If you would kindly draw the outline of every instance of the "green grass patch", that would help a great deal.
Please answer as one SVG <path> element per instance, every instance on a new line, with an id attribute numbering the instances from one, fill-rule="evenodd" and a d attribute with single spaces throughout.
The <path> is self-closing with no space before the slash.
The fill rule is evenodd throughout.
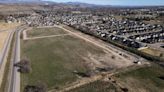
<path id="1" fill-rule="evenodd" d="M 112 84 L 108 82 L 102 81 L 98 81 L 91 83 L 78 88 L 76 88 L 72 90 L 68 91 L 71 92 L 119 92 L 117 88 Z"/>
<path id="2" fill-rule="evenodd" d="M 141 68 L 136 70 L 135 70 L 124 73 L 121 73 L 115 76 L 124 84 L 126 84 L 124 85 L 131 89 L 131 91 L 129 92 L 142 92 L 140 91 L 145 92 L 163 92 L 164 90 L 164 80 L 159 78 L 162 76 L 164 77 L 164 68 L 158 65 L 153 65 L 150 67 Z"/>
<path id="3" fill-rule="evenodd" d="M 89 70 L 84 61 L 87 61 L 82 58 L 89 56 L 86 54 L 89 53 L 93 55 L 105 54 L 105 53 L 102 49 L 95 46 L 84 41 L 85 40 L 78 39 L 74 37 L 70 36 L 63 36 L 65 37 L 48 38 L 40 40 L 41 39 L 26 41 L 22 42 L 22 58 L 26 57 L 29 59 L 30 59 L 32 67 L 32 72 L 29 74 L 23 74 L 21 75 L 22 83 L 22 88 L 23 88 L 28 84 L 32 85 L 37 83 L 39 81 L 47 84 L 49 90 L 57 87 L 61 88 L 63 86 L 71 83 L 77 79 L 77 77 L 73 72 L 73 71 L 86 72 Z"/>
<path id="4" fill-rule="evenodd" d="M 61 29 L 56 27 L 51 27 L 53 28 L 34 28 L 31 30 L 27 31 L 27 36 L 30 37 L 34 37 L 43 36 L 54 35 L 64 34 L 68 33 L 66 32 L 65 31 Z"/>

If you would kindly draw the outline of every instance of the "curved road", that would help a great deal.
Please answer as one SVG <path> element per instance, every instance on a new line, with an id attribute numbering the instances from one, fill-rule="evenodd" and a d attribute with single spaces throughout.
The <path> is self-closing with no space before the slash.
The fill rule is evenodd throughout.
<path id="1" fill-rule="evenodd" d="M 0 54 L 0 75 L 1 73 L 0 78 L 0 85 L 1 87 L 3 76 L 5 71 L 6 61 L 7 63 L 7 58 L 8 56 L 11 43 L 13 37 L 14 31 L 10 31 L 10 32 L 6 40 L 1 53 Z"/>
<path id="2" fill-rule="evenodd" d="M 22 32 L 25 28 L 25 26 L 22 26 L 18 28 L 15 32 L 15 40 L 13 54 L 11 61 L 11 68 L 10 66 L 11 71 L 10 69 L 9 80 L 8 88 L 7 92 L 20 92 L 20 74 L 17 70 L 19 69 L 16 67 L 14 67 L 14 64 L 19 62 L 20 60 L 20 38 L 21 30 Z"/>

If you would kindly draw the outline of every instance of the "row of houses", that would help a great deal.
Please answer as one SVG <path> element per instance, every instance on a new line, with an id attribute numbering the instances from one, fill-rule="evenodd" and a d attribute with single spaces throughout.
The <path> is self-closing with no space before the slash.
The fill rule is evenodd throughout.
<path id="1" fill-rule="evenodd" d="M 164 30 L 162 26 L 161 25 L 153 24 L 147 24 L 143 22 L 130 20 L 128 19 L 129 18 L 119 19 L 113 15 L 115 14 L 109 15 L 108 13 L 104 13 L 104 15 L 100 14 L 100 12 L 94 13 L 96 12 L 91 12 L 88 10 L 89 11 L 81 12 L 83 11 L 78 11 L 78 13 L 74 11 L 53 12 L 45 11 L 40 12 L 42 13 L 33 14 L 29 16 L 25 17 L 17 18 L 17 20 L 25 22 L 30 26 L 52 26 L 61 23 L 75 28 L 83 32 L 88 34 L 93 35 L 100 38 L 101 39 L 105 40 L 109 40 L 117 42 L 125 45 L 131 47 L 138 48 L 145 45 L 142 45 L 142 43 L 153 43 L 163 41 L 164 36 L 163 31 Z"/>

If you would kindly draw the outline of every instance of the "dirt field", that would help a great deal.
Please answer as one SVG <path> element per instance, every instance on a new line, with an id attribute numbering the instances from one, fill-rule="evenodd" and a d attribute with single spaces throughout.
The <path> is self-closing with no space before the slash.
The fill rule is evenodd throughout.
<path id="1" fill-rule="evenodd" d="M 33 28 L 32 30 L 28 30 L 27 33 L 28 38 L 29 37 L 35 37 L 44 36 L 55 35 L 64 34 L 68 33 L 58 28 L 53 27 L 51 28 Z"/>
<path id="2" fill-rule="evenodd" d="M 5 32 L 0 32 L 0 53 L 4 45 L 5 39 L 6 41 L 8 34 L 9 36 L 9 31 L 3 31 Z"/>
<path id="3" fill-rule="evenodd" d="M 126 63 L 132 64 L 133 61 L 137 59 L 135 58 L 139 58 L 133 55 L 133 54 L 123 50 L 117 47 L 110 44 L 99 39 L 92 36 L 90 36 L 86 34 L 82 33 L 79 31 L 65 25 L 61 25 L 66 29 L 67 29 L 77 35 L 81 36 L 83 38 L 88 40 L 92 43 L 94 43 L 94 44 L 104 48 L 110 52 L 114 53 L 117 57 L 122 57 L 120 58 L 124 60 L 128 62 Z"/>
<path id="4" fill-rule="evenodd" d="M 150 55 L 159 57 L 164 54 L 164 53 L 156 49 L 151 48 L 147 47 L 149 48 L 146 48 L 139 51 L 146 53 Z M 164 57 L 164 56 L 163 55 L 163 57 Z"/>
<path id="5" fill-rule="evenodd" d="M 10 23 L 0 22 L 0 31 L 5 30 L 11 30 L 15 28 L 17 26 L 21 24 L 17 23 Z"/>
<path id="6" fill-rule="evenodd" d="M 66 35 L 68 36 L 64 36 L 48 38 L 41 39 L 29 40 L 22 41 L 22 58 L 26 57 L 30 59 L 32 64 L 32 73 L 28 74 L 22 75 L 22 87 L 26 87 L 24 86 L 28 84 L 34 85 L 36 82 L 40 81 L 45 83 L 48 85 L 48 89 L 52 89 L 56 88 L 59 89 L 63 86 L 67 85 L 78 79 L 81 74 L 90 72 L 94 73 L 94 74 L 104 68 L 108 69 L 108 71 L 118 68 L 125 67 L 132 65 L 132 62 L 130 63 L 121 59 L 110 52 L 109 52 L 102 48 L 77 37 L 73 35 Z M 47 33 L 43 32 L 42 32 L 38 34 L 41 35 L 47 35 Z M 79 74 L 74 73 L 79 71 Z"/>
<path id="7" fill-rule="evenodd" d="M 94 53 L 103 53 L 103 51 L 95 47 L 96 48 L 91 48 L 95 46 L 89 45 L 88 45 L 82 41 L 79 42 L 76 38 L 73 38 L 69 36 L 65 37 L 59 37 L 54 39 L 52 38 L 48 38 L 40 40 L 36 40 L 28 41 L 24 42 L 23 47 L 23 57 L 27 57 L 31 60 L 32 64 L 32 68 L 33 72 L 32 73 L 27 75 L 23 75 L 23 84 L 33 84 L 37 82 L 37 81 L 41 81 L 45 82 L 48 86 L 48 88 L 61 87 L 61 85 L 69 84 L 71 81 L 75 81 L 77 78 L 77 76 L 73 74 L 73 71 L 84 72 L 86 72 L 88 69 L 85 63 L 86 63 L 86 60 L 83 59 L 83 57 L 86 53 L 85 52 L 86 49 L 91 55 L 100 55 Z"/>
<path id="8" fill-rule="evenodd" d="M 129 92 L 164 92 L 164 78 L 163 80 L 164 72 L 164 68 L 158 65 L 154 64 L 151 65 L 153 66 L 147 67 L 146 67 L 135 70 L 123 73 L 121 73 L 117 75 L 115 75 L 115 76 L 117 80 L 118 81 L 123 85 L 129 89 Z"/>
<path id="9" fill-rule="evenodd" d="M 42 9 L 44 8 L 39 5 L 33 4 L 35 5 L 26 5 L 22 4 L 24 5 L 16 4 L 4 4 L 6 5 L 0 4 L 0 13 L 4 15 L 16 14 L 20 13 L 18 14 L 30 14 L 34 13 L 33 9 Z"/>
<path id="10" fill-rule="evenodd" d="M 91 83 L 87 85 L 81 86 L 83 87 L 78 88 L 68 91 L 69 92 L 119 92 L 119 90 L 112 84 L 108 82 L 102 81 L 97 81 L 92 83 Z"/>

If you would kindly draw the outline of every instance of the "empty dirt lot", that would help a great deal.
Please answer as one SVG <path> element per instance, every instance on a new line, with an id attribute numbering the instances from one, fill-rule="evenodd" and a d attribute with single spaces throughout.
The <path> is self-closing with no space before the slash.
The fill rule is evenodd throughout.
<path id="1" fill-rule="evenodd" d="M 16 27 L 20 25 L 19 23 L 10 23 L 0 22 L 0 31 L 7 30 L 12 30 Z"/>

